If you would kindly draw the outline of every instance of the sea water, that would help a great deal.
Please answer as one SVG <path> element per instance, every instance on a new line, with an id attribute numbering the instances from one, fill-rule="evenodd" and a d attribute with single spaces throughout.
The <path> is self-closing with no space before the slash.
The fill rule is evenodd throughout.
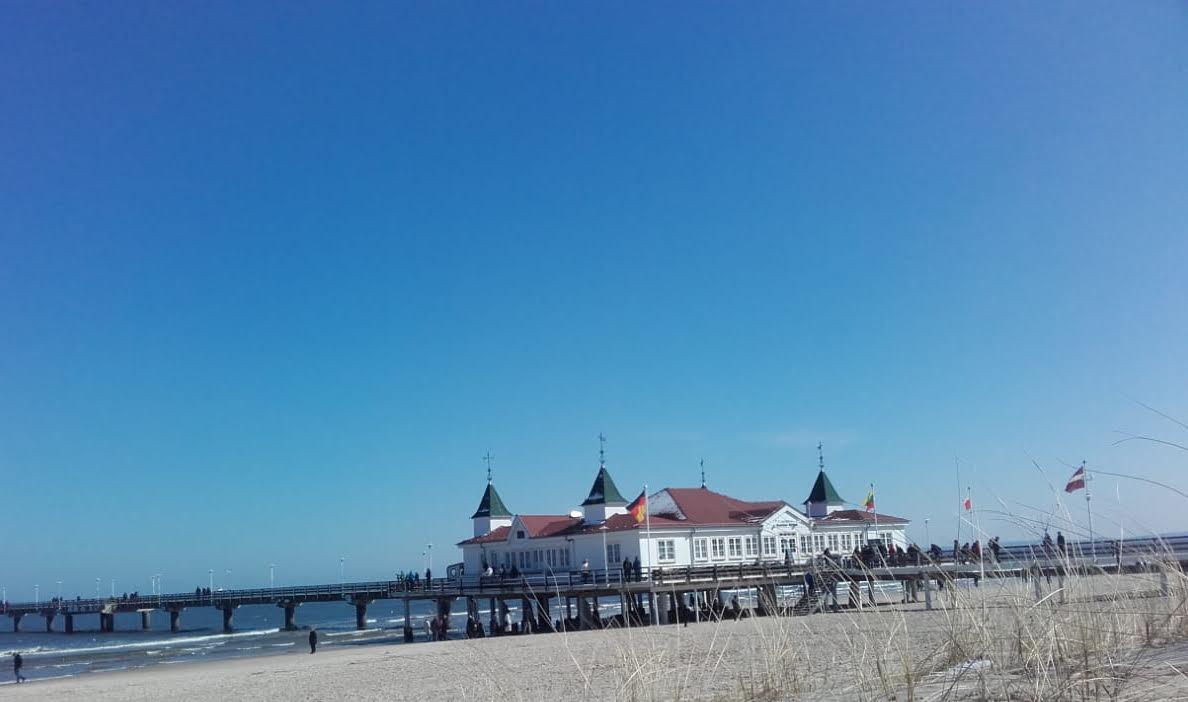
<path id="1" fill-rule="evenodd" d="M 114 633 L 99 633 L 98 615 L 76 615 L 73 634 L 63 633 L 64 617 L 54 619 L 55 631 L 46 633 L 42 617 L 24 616 L 20 633 L 0 632 L 0 684 L 12 684 L 11 653 L 21 653 L 24 663 L 22 673 L 31 680 L 214 659 L 272 655 L 298 650 L 308 651 L 308 632 L 312 628 L 318 631 L 318 649 L 357 645 L 403 643 L 404 608 L 401 600 L 377 600 L 368 606 L 365 630 L 356 630 L 354 607 L 344 602 L 307 603 L 296 608 L 297 631 L 283 631 L 283 610 L 273 605 L 243 605 L 234 611 L 233 632 L 222 632 L 222 611 L 212 608 L 193 608 L 182 611 L 180 632 L 169 632 L 169 613 L 153 611 L 149 630 L 142 630 L 140 613 L 116 613 Z M 429 601 L 412 601 L 410 608 L 415 641 L 428 639 L 427 623 L 433 615 L 434 604 Z M 451 614 L 451 637 L 464 637 L 466 620 L 464 601 L 459 601 Z M 485 606 L 479 612 L 485 627 L 490 618 Z M 4 616 L 0 624 L 10 626 L 11 620 Z"/>

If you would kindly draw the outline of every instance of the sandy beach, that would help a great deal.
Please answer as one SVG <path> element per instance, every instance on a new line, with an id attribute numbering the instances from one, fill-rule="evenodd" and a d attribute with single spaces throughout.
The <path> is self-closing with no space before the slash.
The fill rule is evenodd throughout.
<path id="1" fill-rule="evenodd" d="M 402 645 L 343 646 L 311 655 L 302 651 L 267 657 L 172 665 L 2 687 L 5 699 L 72 700 L 407 700 L 424 699 L 447 700 L 727 700 L 936 698 L 997 697 L 987 684 L 1004 685 L 1003 690 L 1028 689 L 1026 665 L 1004 666 L 1023 647 L 1040 645 L 1033 633 L 1094 623 L 1084 634 L 1085 655 L 1109 655 L 1110 675 L 1121 681 L 1114 699 L 1188 699 L 1188 649 L 1172 638 L 1142 640 L 1152 621 L 1168 632 L 1183 630 L 1182 615 L 1174 615 L 1178 594 L 1163 596 L 1151 590 L 1152 581 L 1131 577 L 1070 580 L 1061 604 L 1058 590 L 1045 591 L 1043 601 L 1036 602 L 1033 589 L 1015 580 L 962 593 L 958 605 L 939 594 L 933 612 L 917 604 L 789 618 L 758 618 L 697 624 Z"/>

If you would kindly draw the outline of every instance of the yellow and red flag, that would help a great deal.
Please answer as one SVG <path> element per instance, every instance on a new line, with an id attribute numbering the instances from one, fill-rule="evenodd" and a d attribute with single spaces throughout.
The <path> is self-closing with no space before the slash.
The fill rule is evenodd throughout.
<path id="1" fill-rule="evenodd" d="M 643 491 L 627 508 L 628 512 L 634 519 L 637 524 L 644 522 L 647 516 L 648 510 L 646 491 Z"/>

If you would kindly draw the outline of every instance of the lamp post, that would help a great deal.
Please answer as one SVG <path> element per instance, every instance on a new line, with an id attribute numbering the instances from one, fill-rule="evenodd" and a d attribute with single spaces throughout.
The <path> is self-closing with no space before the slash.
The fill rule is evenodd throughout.
<path id="1" fill-rule="evenodd" d="M 228 568 L 225 570 L 226 582 L 225 589 L 229 592 L 232 588 L 232 581 L 231 577 L 232 573 L 232 569 Z"/>
<path id="2" fill-rule="evenodd" d="M 345 585 L 345 556 L 340 556 L 340 585 Z"/>
<path id="3" fill-rule="evenodd" d="M 269 564 L 270 589 L 271 590 L 275 590 L 274 579 L 274 574 L 275 564 Z"/>
<path id="4" fill-rule="evenodd" d="M 427 547 L 427 568 L 430 572 L 432 569 L 432 552 L 433 544 L 428 542 Z"/>
<path id="5" fill-rule="evenodd" d="M 34 587 L 35 591 L 35 605 L 39 604 L 39 585 L 37 584 L 36 583 Z"/>
<path id="6" fill-rule="evenodd" d="M 603 555 L 604 565 L 604 584 L 609 585 L 609 567 L 607 549 L 607 533 L 608 529 L 606 525 L 602 524 L 599 528 L 602 536 Z"/>
<path id="7" fill-rule="evenodd" d="M 101 579 L 98 577 L 95 578 L 96 590 L 96 602 L 101 598 L 100 591 L 100 587 Z"/>
<path id="8" fill-rule="evenodd" d="M 60 604 L 62 597 L 62 580 L 56 580 L 57 588 L 57 599 Z"/>
<path id="9" fill-rule="evenodd" d="M 111 596 L 114 600 L 115 596 L 115 586 L 116 582 L 114 578 L 112 579 L 111 580 Z"/>
<path id="10" fill-rule="evenodd" d="M 926 541 L 928 546 L 931 547 L 931 541 L 930 537 L 929 526 L 930 518 L 926 517 L 924 520 L 926 532 Z"/>
<path id="11" fill-rule="evenodd" d="M 213 569 L 208 569 L 208 592 L 210 600 L 213 602 L 214 593 L 213 582 Z"/>

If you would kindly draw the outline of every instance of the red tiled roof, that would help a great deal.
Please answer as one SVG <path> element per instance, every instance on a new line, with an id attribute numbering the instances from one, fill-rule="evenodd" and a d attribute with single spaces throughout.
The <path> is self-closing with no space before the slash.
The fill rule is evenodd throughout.
<path id="1" fill-rule="evenodd" d="M 904 524 L 909 523 L 909 520 L 894 516 L 854 509 L 842 510 L 835 511 L 823 518 L 816 519 L 815 522 L 848 522 L 855 521 L 867 523 L 872 523 L 876 522 L 888 524 Z"/>
<path id="2" fill-rule="evenodd" d="M 665 488 L 685 518 L 676 523 L 687 525 L 728 525 L 761 521 L 787 504 L 782 501 L 772 501 L 750 502 L 740 500 L 703 488 Z M 653 523 L 658 515 L 653 514 Z"/>
<path id="3" fill-rule="evenodd" d="M 471 544 L 478 544 L 505 541 L 510 530 L 510 526 L 502 526 L 484 535 L 476 537 L 459 542 L 459 546 Z"/>
<path id="4" fill-rule="evenodd" d="M 518 515 L 518 519 L 524 526 L 529 538 L 541 538 L 558 535 L 569 530 L 576 525 L 582 522 L 581 518 L 572 517 L 568 515 Z"/>

